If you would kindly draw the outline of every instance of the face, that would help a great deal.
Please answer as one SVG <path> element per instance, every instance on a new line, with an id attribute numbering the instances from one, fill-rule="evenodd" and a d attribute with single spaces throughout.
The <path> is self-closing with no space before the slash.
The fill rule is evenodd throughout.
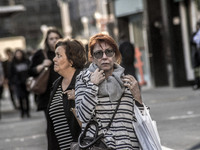
<path id="1" fill-rule="evenodd" d="M 48 36 L 48 41 L 47 39 L 48 43 L 48 44 L 51 50 L 55 50 L 54 49 L 55 44 L 60 37 L 59 36 L 57 33 L 51 32 Z"/>
<path id="2" fill-rule="evenodd" d="M 60 74 L 61 76 L 62 74 L 62 73 L 66 71 L 68 68 L 72 66 L 72 63 L 68 61 L 68 59 L 65 53 L 65 51 L 64 47 L 60 46 L 58 46 L 55 51 L 55 56 L 53 60 L 54 62 L 54 71 Z"/>
<path id="3" fill-rule="evenodd" d="M 15 57 L 19 60 L 23 59 L 22 58 L 22 53 L 19 51 L 17 51 L 15 55 Z"/>
<path id="4" fill-rule="evenodd" d="M 112 72 L 113 70 L 113 68 L 115 60 L 115 54 L 111 46 L 105 43 L 105 42 L 101 42 L 103 43 L 97 44 L 95 45 L 93 51 L 93 62 L 102 70 L 104 70 L 104 72 Z"/>

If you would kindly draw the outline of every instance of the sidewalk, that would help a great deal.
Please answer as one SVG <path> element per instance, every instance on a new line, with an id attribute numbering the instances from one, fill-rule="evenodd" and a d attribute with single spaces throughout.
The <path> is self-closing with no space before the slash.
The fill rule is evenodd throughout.
<path id="1" fill-rule="evenodd" d="M 200 89 L 196 90 L 193 90 L 192 87 L 188 86 L 186 87 L 180 87 L 176 88 L 172 87 L 164 87 L 150 88 L 146 88 L 145 86 L 144 90 L 142 87 L 142 96 L 143 94 L 144 98 L 148 98 L 147 97 L 153 100 L 154 99 L 158 99 L 156 100 L 162 101 L 168 99 L 174 99 L 178 97 L 183 97 L 187 96 L 186 97 L 190 95 L 199 95 L 200 93 Z"/>
<path id="2" fill-rule="evenodd" d="M 193 90 L 192 87 L 182 87 L 178 88 L 164 87 L 160 87 L 158 88 L 146 89 L 142 90 L 142 96 L 144 103 L 150 107 L 150 112 L 153 119 L 157 121 L 158 130 L 160 135 L 162 145 L 168 148 L 176 150 L 196 150 L 200 149 L 200 132 L 199 128 L 200 120 L 200 90 Z"/>
<path id="3" fill-rule="evenodd" d="M 159 88 L 142 89 L 142 96 L 143 100 L 146 105 L 150 106 L 151 112 L 152 117 L 157 121 L 159 133 L 161 138 L 161 142 L 163 146 L 163 150 L 176 150 L 180 149 L 184 150 L 188 150 L 198 144 L 200 132 L 199 130 L 200 114 L 199 110 L 200 102 L 200 90 L 193 91 L 191 87 L 172 88 L 168 87 L 161 87 Z M 0 150 L 46 150 L 47 145 L 46 136 L 46 123 L 43 112 L 37 112 L 34 104 L 33 97 L 31 99 L 31 118 L 21 119 L 18 111 L 13 109 L 11 102 L 8 98 L 7 92 L 3 95 L 6 99 L 1 100 L 2 104 L 1 110 L 2 112 L 2 118 L 0 121 Z M 188 111 L 189 113 L 185 115 Z M 184 118 L 186 115 L 186 119 Z M 190 121 L 190 123 L 187 122 Z"/>

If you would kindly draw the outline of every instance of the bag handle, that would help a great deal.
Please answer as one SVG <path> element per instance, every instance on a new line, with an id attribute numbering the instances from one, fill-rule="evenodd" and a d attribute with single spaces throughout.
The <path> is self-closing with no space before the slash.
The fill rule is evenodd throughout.
<path id="1" fill-rule="evenodd" d="M 104 137 L 104 133 L 103 133 L 98 136 L 98 131 L 99 131 L 98 127 L 98 123 L 92 118 L 87 124 L 84 130 L 80 135 L 78 139 L 79 146 L 81 149 L 85 149 L 91 147 L 93 145 L 99 140 L 103 137 Z M 81 145 L 81 141 L 83 140 L 85 135 L 87 131 L 87 130 L 91 124 L 95 125 L 96 130 L 93 141 L 85 145 Z M 118 101 L 118 103 L 115 110 L 109 123 L 106 128 L 107 131 L 109 129 L 114 118 L 119 107 L 121 100 L 122 96 L 123 98 L 124 93 L 123 93 Z"/>

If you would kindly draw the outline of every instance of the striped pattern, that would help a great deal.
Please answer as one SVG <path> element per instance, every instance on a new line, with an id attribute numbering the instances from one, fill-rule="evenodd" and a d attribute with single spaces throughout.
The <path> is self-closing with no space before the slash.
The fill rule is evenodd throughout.
<path id="1" fill-rule="evenodd" d="M 54 95 L 51 103 L 50 106 L 49 112 L 50 118 L 53 124 L 55 134 L 59 144 L 59 146 L 61 150 L 65 150 L 70 148 L 70 145 L 73 140 L 71 135 L 69 127 L 64 110 L 63 104 L 62 93 L 61 85 L 60 85 Z"/>
<path id="2" fill-rule="evenodd" d="M 76 85 L 76 103 L 77 115 L 79 119 L 83 122 L 83 128 L 91 117 L 95 107 L 95 115 L 97 119 L 99 126 L 99 135 L 103 132 L 105 128 L 108 124 L 113 114 L 115 109 L 116 109 L 117 101 L 110 101 L 108 97 L 97 97 L 98 87 L 90 82 L 90 72 L 86 70 L 82 72 L 77 76 Z M 105 134 L 105 139 L 104 139 L 108 146 L 117 150 L 135 150 L 139 149 L 139 145 L 138 140 L 136 137 L 132 122 L 135 121 L 134 108 L 134 99 L 131 94 L 129 90 L 126 88 L 116 115 L 110 128 Z M 93 136 L 95 130 L 92 126 L 87 133 L 88 136 Z M 142 112 L 143 108 L 140 108 Z"/>

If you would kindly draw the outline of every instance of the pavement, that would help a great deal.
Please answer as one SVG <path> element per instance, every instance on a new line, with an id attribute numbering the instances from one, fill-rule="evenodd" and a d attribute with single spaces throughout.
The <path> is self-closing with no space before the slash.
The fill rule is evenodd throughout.
<path id="1" fill-rule="evenodd" d="M 146 105 L 150 107 L 150 111 L 152 119 L 156 120 L 159 134 L 161 139 L 161 142 L 165 149 L 184 150 L 200 150 L 200 108 L 199 110 L 200 104 L 200 89 L 195 91 L 190 87 L 171 88 L 169 87 L 158 87 L 160 88 L 155 88 L 142 90 L 143 101 Z"/>
<path id="2" fill-rule="evenodd" d="M 159 88 L 142 88 L 142 94 L 143 100 L 146 105 L 150 106 L 151 115 L 157 122 L 159 133 L 161 140 L 163 150 L 187 150 L 200 149 L 199 143 L 200 139 L 200 133 L 199 129 L 200 125 L 200 113 L 199 108 L 200 104 L 199 100 L 200 94 L 200 90 L 193 91 L 191 87 L 172 88 L 170 87 L 163 87 Z M 31 118 L 20 118 L 20 112 L 14 109 L 9 98 L 8 92 L 5 90 L 3 97 L 4 97 L 1 101 L 0 137 L 0 150 L 47 150 L 46 129 L 46 121 L 43 112 L 36 111 L 36 107 L 33 99 L 33 95 L 30 95 L 31 107 Z M 186 130 L 181 129 L 182 125 L 187 119 L 192 119 L 192 124 L 188 124 Z M 188 100 L 193 104 L 192 106 L 188 105 Z M 188 106 L 188 110 L 182 107 L 183 106 Z M 187 114 L 183 115 L 186 110 L 187 110 Z M 179 134 L 183 133 L 182 138 Z M 187 134 L 187 137 L 183 136 Z M 172 112 L 172 107 L 174 109 Z M 177 112 L 175 110 L 178 108 Z M 179 110 L 179 106 L 181 106 Z M 189 130 L 192 129 L 192 131 Z"/>

